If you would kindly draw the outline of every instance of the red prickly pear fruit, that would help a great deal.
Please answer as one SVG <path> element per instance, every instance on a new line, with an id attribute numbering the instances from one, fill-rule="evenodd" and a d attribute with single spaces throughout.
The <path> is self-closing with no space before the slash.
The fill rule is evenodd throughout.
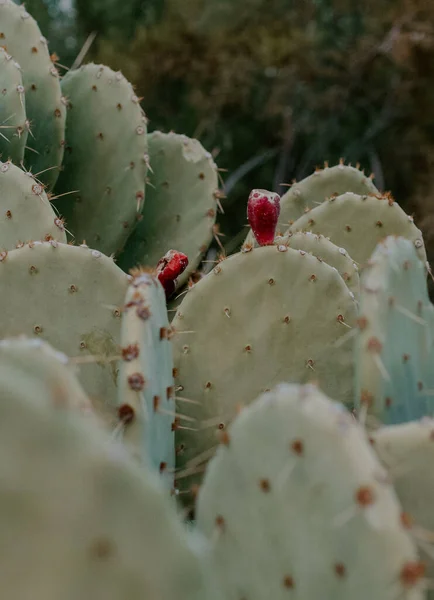
<path id="1" fill-rule="evenodd" d="M 173 250 L 169 250 L 159 261 L 157 265 L 157 276 L 165 291 L 167 300 L 175 291 L 177 277 L 185 270 L 188 265 L 188 257 L 183 253 Z"/>
<path id="2" fill-rule="evenodd" d="M 275 233 L 280 213 L 280 196 L 276 193 L 260 189 L 253 189 L 249 195 L 247 212 L 248 220 L 256 239 L 260 246 L 271 245 L 274 241 Z"/>

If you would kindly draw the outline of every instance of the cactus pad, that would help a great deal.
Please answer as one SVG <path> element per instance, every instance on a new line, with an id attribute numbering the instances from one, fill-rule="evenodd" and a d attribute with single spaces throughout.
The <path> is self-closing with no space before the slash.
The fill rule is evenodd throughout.
<path id="1" fill-rule="evenodd" d="M 235 415 L 239 405 L 249 404 L 262 392 L 282 380 L 297 382 L 319 381 L 323 388 L 343 401 L 351 402 L 353 393 L 352 357 L 348 347 L 342 339 L 356 322 L 356 304 L 351 293 L 336 270 L 312 256 L 280 245 L 255 248 L 249 252 L 234 255 L 219 264 L 190 290 L 179 307 L 172 324 L 174 328 L 174 360 L 180 396 L 195 403 L 182 405 L 182 412 L 196 419 L 196 423 L 180 423 L 177 429 L 177 466 L 185 468 L 184 476 L 177 475 L 179 490 L 188 491 L 198 469 L 189 466 L 212 454 L 218 435 Z"/>
<path id="2" fill-rule="evenodd" d="M 423 565 L 419 562 L 415 546 L 401 521 L 401 508 L 387 476 L 368 443 L 363 430 L 341 405 L 332 402 L 313 386 L 279 385 L 242 412 L 233 424 L 209 467 L 198 497 L 197 516 L 198 527 L 213 541 L 213 559 L 229 600 L 246 598 L 250 600 L 299 598 L 372 599 L 398 598 L 415 600 L 423 598 Z"/>
<path id="3" fill-rule="evenodd" d="M 171 488 L 173 487 L 173 475 L 175 464 L 173 423 L 175 419 L 175 408 L 172 349 L 170 339 L 171 331 L 168 323 L 164 290 L 156 277 L 149 273 L 137 272 L 130 284 L 126 297 L 123 311 L 121 341 L 122 346 L 118 388 L 118 416 L 123 425 L 123 440 L 133 455 L 141 463 L 160 472 Z"/>
<path id="4" fill-rule="evenodd" d="M 10 162 L 0 163 L 0 249 L 4 251 L 13 249 L 30 240 L 45 240 L 53 239 L 66 243 L 66 235 L 63 220 L 59 218 L 53 210 L 41 184 L 28 173 L 26 173 Z"/>
<path id="5" fill-rule="evenodd" d="M 68 194 L 57 201 L 57 206 L 67 220 L 71 231 L 78 243 L 83 241 L 108 255 L 120 251 L 136 223 L 136 217 L 143 205 L 147 163 L 146 118 L 132 86 L 120 72 L 116 73 L 107 67 L 91 63 L 67 74 L 62 81 L 62 90 L 68 101 L 64 165 L 56 187 L 56 194 Z"/>
<path id="6" fill-rule="evenodd" d="M 5 296 L 0 323 L 0 337 L 22 335 L 41 337 L 68 356 L 81 359 L 79 379 L 98 412 L 115 404 L 117 373 L 115 358 L 119 357 L 121 310 L 128 283 L 128 277 L 113 262 L 98 251 L 93 251 L 86 247 L 76 247 L 53 242 L 33 242 L 19 249 L 0 254 L 0 288 Z"/>
<path id="7" fill-rule="evenodd" d="M 304 231 L 309 231 L 329 237 L 333 243 L 346 249 L 353 260 L 363 267 L 375 248 L 378 242 L 390 235 L 399 235 L 412 241 L 422 261 L 426 262 L 426 254 L 420 230 L 414 225 L 412 217 L 408 216 L 396 202 L 389 196 L 362 196 L 351 193 L 347 193 L 326 201 L 302 216 L 290 227 L 289 232 Z"/>
<path id="8" fill-rule="evenodd" d="M 148 135 L 151 172 L 146 194 L 146 202 L 142 211 L 142 219 L 128 241 L 125 250 L 119 261 L 119 265 L 126 270 L 137 265 L 154 266 L 162 255 L 171 248 L 175 248 L 188 256 L 189 265 L 178 281 L 179 286 L 186 282 L 191 273 L 197 268 L 203 253 L 207 248 L 212 239 L 217 207 L 215 194 L 218 190 L 218 177 L 217 168 L 211 156 L 197 140 L 173 133 L 165 134 L 158 131 Z"/>
<path id="9" fill-rule="evenodd" d="M 20 165 L 24 158 L 24 153 L 28 135 L 28 122 L 26 118 L 24 87 L 22 81 L 21 70 L 19 64 L 4 49 L 0 47 L 0 90 L 2 98 L 0 105 L 0 155 L 4 161 L 11 160 L 16 164 Z"/>
<path id="10" fill-rule="evenodd" d="M 425 266 L 418 258 L 414 244 L 406 239 L 389 237 L 377 247 L 362 278 L 360 305 L 359 333 L 356 346 L 356 405 L 360 408 L 364 405 L 371 413 L 388 425 L 414 420 L 426 415 L 434 416 L 434 372 L 433 368 L 434 352 L 434 308 L 428 297 Z"/>
<path id="11" fill-rule="evenodd" d="M 42 36 L 36 21 L 29 15 L 24 6 L 19 6 L 11 0 L 1 0 L 0 5 L 0 44 L 18 63 L 22 70 L 22 79 L 25 90 L 25 98 L 27 118 L 30 123 L 30 133 L 27 144 L 29 148 L 25 154 L 25 164 L 43 183 L 52 188 L 58 176 L 63 157 L 66 110 L 61 94 L 58 71 L 51 61 L 46 39 Z"/>

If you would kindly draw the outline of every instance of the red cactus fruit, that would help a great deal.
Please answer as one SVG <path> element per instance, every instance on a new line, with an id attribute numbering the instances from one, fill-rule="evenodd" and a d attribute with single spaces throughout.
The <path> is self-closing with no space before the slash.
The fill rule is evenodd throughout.
<path id="1" fill-rule="evenodd" d="M 175 291 L 177 277 L 185 270 L 188 265 L 188 257 L 183 253 L 173 250 L 169 250 L 159 261 L 157 265 L 157 276 L 165 291 L 167 300 Z"/>
<path id="2" fill-rule="evenodd" d="M 248 220 L 257 241 L 262 246 L 273 244 L 280 211 L 280 196 L 276 193 L 265 190 L 257 189 L 253 189 L 249 195 L 247 212 Z"/>

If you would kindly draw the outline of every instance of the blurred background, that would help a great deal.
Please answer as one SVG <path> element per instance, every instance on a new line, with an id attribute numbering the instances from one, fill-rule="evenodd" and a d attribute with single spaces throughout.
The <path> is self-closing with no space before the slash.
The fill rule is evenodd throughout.
<path id="1" fill-rule="evenodd" d="M 26 8 L 35 17 L 64 69 L 72 65 L 86 41 L 92 43 L 84 60 L 104 63 L 123 72 L 136 88 L 149 119 L 149 130 L 174 131 L 198 138 L 214 156 L 226 183 L 225 213 L 219 220 L 225 246 L 229 249 L 245 235 L 247 195 L 253 187 L 272 189 L 282 194 L 287 188 L 281 185 L 306 176 L 326 161 L 334 165 L 341 157 L 374 173 L 377 188 L 391 193 L 424 231 L 430 262 L 434 263 L 434 0 L 26 0 Z"/>

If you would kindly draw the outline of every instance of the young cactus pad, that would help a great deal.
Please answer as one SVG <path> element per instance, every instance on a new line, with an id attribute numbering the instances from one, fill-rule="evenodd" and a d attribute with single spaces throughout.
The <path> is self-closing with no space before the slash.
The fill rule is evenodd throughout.
<path id="1" fill-rule="evenodd" d="M 174 440 L 174 430 L 172 425 L 175 420 L 175 409 L 172 349 L 170 339 L 171 332 L 167 316 L 165 293 L 156 275 L 138 271 L 129 285 L 122 314 L 121 349 L 122 358 L 118 379 L 118 416 L 121 423 L 122 437 L 134 457 L 141 463 L 160 472 L 170 488 L 173 489 L 173 476 L 175 465 Z"/>
<path id="2" fill-rule="evenodd" d="M 398 235 L 409 239 L 414 245 L 421 260 L 426 262 L 426 254 L 421 232 L 414 224 L 412 217 L 408 216 L 396 202 L 388 196 L 361 196 L 350 192 L 328 200 L 302 216 L 290 227 L 289 232 L 304 231 L 309 231 L 329 237 L 333 243 L 346 249 L 353 260 L 363 267 L 373 252 L 378 242 L 390 235 Z"/>
<path id="3" fill-rule="evenodd" d="M 11 250 L 30 240 L 46 240 L 53 239 L 66 243 L 66 235 L 63 220 L 58 217 L 47 198 L 43 186 L 30 173 L 26 173 L 10 162 L 0 162 L 0 251 Z"/>
<path id="4" fill-rule="evenodd" d="M 300 217 L 307 211 L 317 206 L 332 196 L 343 194 L 349 191 L 358 194 L 379 194 L 371 178 L 365 176 L 363 172 L 356 168 L 342 164 L 331 167 L 327 166 L 323 169 L 316 169 L 313 174 L 299 182 L 294 183 L 281 199 L 281 211 L 279 222 L 288 226 Z M 246 238 L 247 243 L 253 243 L 253 236 L 251 231 Z"/>
<path id="5" fill-rule="evenodd" d="M 213 541 L 213 560 L 229 600 L 244 598 L 251 600 L 301 598 L 305 599 L 380 600 L 398 598 L 415 600 L 423 598 L 423 565 L 419 562 L 416 548 L 401 520 L 401 509 L 392 486 L 369 444 L 362 429 L 342 405 L 332 402 L 313 386 L 299 386 L 283 384 L 263 396 L 240 414 L 227 433 L 215 457 L 210 463 L 198 497 L 197 512 L 197 527 Z"/>
<path id="6" fill-rule="evenodd" d="M 0 340 L 0 384 L 12 387 L 19 381 L 21 390 L 26 393 L 28 398 L 35 398 L 35 402 L 43 403 L 49 408 L 62 408 L 86 415 L 93 415 L 91 403 L 75 376 L 75 368 L 70 364 L 67 356 L 51 347 L 48 343 L 41 339 L 19 337 Z"/>
<path id="7" fill-rule="evenodd" d="M 43 600 L 93 599 L 98 600 L 214 600 L 212 592 L 216 587 L 208 572 L 206 556 L 196 538 L 186 532 L 179 521 L 168 496 L 151 473 L 144 475 L 133 463 L 123 448 L 88 419 L 46 405 L 45 398 L 42 402 L 21 378 L 13 382 L 1 379 L 0 385 L 0 535 L 2 542 L 0 546 L 0 585 L 4 598 Z"/>
<path id="8" fill-rule="evenodd" d="M 353 394 L 353 372 L 350 348 L 345 342 L 351 327 L 356 324 L 357 310 L 353 296 L 336 270 L 313 256 L 281 245 L 255 248 L 249 252 L 236 254 L 221 262 L 211 272 L 191 288 L 179 308 L 172 323 L 174 330 L 174 359 L 179 396 L 194 403 L 179 403 L 179 411 L 197 420 L 189 424 L 180 422 L 176 433 L 177 465 L 180 470 L 176 479 L 180 490 L 186 493 L 199 478 L 205 462 L 212 454 L 220 434 L 236 414 L 238 407 L 252 402 L 260 393 L 283 380 L 298 382 L 318 381 L 326 391 L 345 402 L 351 402 Z"/>
<path id="9" fill-rule="evenodd" d="M 426 267 L 419 259 L 413 243 L 407 239 L 389 237 L 377 247 L 362 277 L 361 287 L 359 329 L 356 345 L 356 405 L 360 410 L 363 406 L 385 424 L 401 423 L 427 416 L 434 416 L 434 368 L 434 308 L 429 299 L 426 281 Z"/>
<path id="10" fill-rule="evenodd" d="M 121 311 L 128 284 L 128 276 L 119 269 L 112 260 L 97 251 L 84 247 L 76 247 L 52 241 L 48 242 L 33 242 L 19 249 L 0 254 L 0 287 L 5 299 L 2 305 L 2 314 L 0 322 L 0 337 L 22 335 L 41 337 L 68 356 L 80 360 L 79 379 L 98 411 L 115 405 L 116 399 L 117 368 L 116 363 L 120 353 L 120 341 Z"/>
<path id="11" fill-rule="evenodd" d="M 203 253 L 211 242 L 216 218 L 218 193 L 218 175 L 217 168 L 211 156 L 198 141 L 172 132 L 167 134 L 157 131 L 148 136 L 151 171 L 146 193 L 146 202 L 142 210 L 142 218 L 126 244 L 125 251 L 119 258 L 119 265 L 125 270 L 140 265 L 154 265 L 169 249 L 174 247 L 188 256 L 189 265 L 178 281 L 179 286 L 184 284 L 199 264 Z"/>
<path id="12" fill-rule="evenodd" d="M 120 251 L 135 225 L 144 201 L 145 180 L 148 160 L 146 134 L 146 119 L 133 88 L 121 73 L 117 73 L 102 65 L 88 64 L 77 70 L 69 71 L 62 81 L 62 90 L 68 100 L 65 155 L 63 168 L 56 187 L 56 194 L 66 194 L 55 203 L 67 220 L 70 230 L 79 244 L 84 240 L 92 246 L 108 255 Z"/>
<path id="13" fill-rule="evenodd" d="M 0 44 L 13 58 L 20 65 L 25 93 L 26 114 L 29 121 L 31 134 L 28 138 L 28 149 L 25 154 L 25 166 L 35 174 L 43 183 L 52 188 L 58 176 L 63 157 L 66 110 L 61 94 L 58 72 L 51 60 L 46 40 L 42 35 L 36 22 L 29 14 L 23 5 L 19 6 L 11 0 L 1 0 L 0 5 Z"/>
<path id="14" fill-rule="evenodd" d="M 25 148 L 27 141 L 29 124 L 26 118 L 24 88 L 22 81 L 21 69 L 18 63 L 0 46 L 0 88 L 2 96 L 0 107 L 0 155 L 4 161 L 10 160 L 19 165 L 23 161 Z"/>

